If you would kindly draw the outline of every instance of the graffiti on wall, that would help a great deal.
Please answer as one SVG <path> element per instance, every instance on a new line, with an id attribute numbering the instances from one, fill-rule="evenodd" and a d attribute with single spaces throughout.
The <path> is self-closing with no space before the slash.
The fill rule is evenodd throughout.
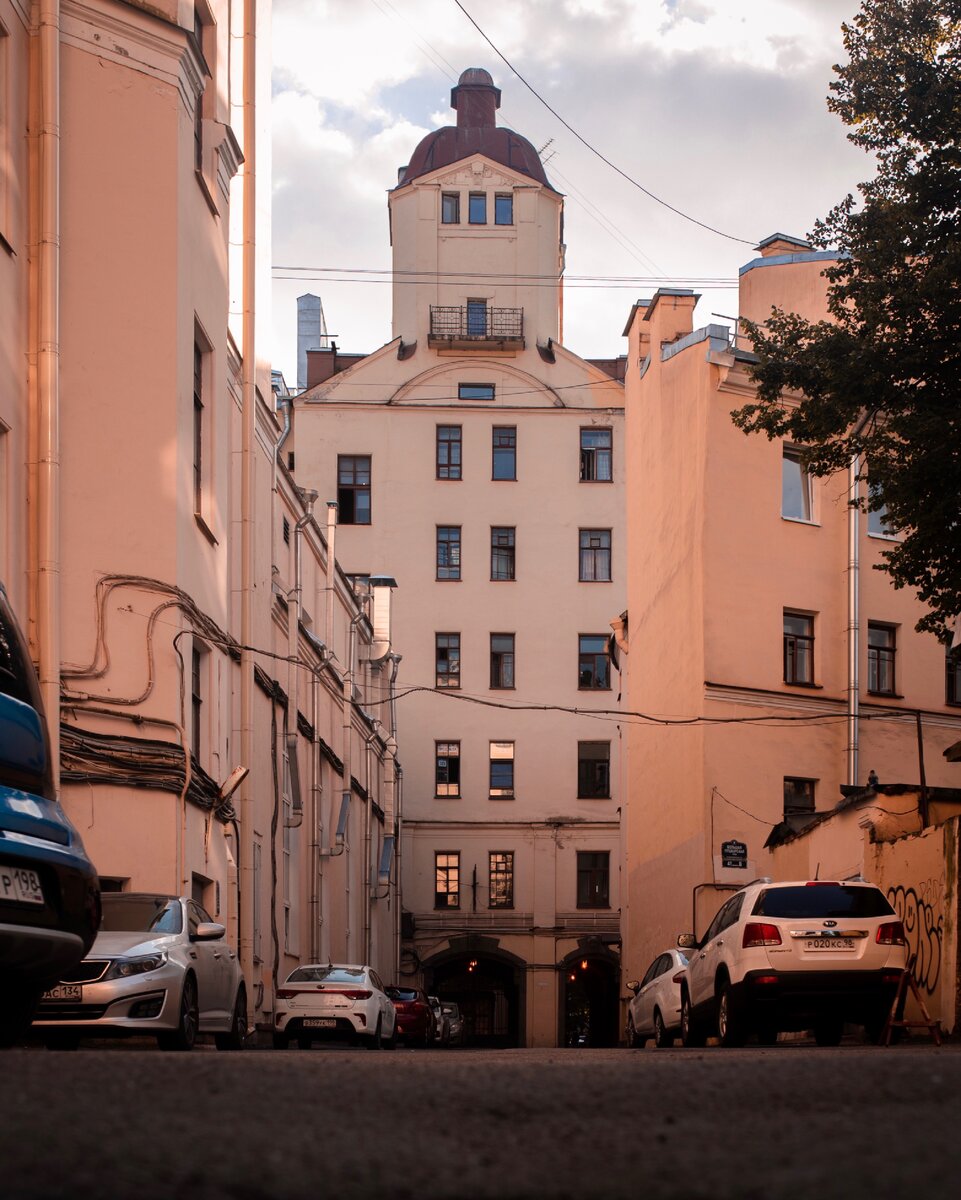
<path id="1" fill-rule="evenodd" d="M 940 976 L 942 955 L 944 875 L 938 879 L 930 878 L 917 887 L 888 887 L 887 898 L 903 923 L 908 946 L 908 953 L 916 955 L 914 977 L 918 986 L 930 995 L 934 995 Z"/>

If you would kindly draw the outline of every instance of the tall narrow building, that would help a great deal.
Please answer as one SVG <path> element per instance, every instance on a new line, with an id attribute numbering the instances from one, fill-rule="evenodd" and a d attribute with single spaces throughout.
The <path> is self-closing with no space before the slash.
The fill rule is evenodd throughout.
<path id="1" fill-rule="evenodd" d="M 616 1043 L 619 981 L 619 728 L 614 711 L 620 686 L 609 656 L 611 622 L 625 607 L 623 512 L 623 388 L 610 374 L 567 349 L 562 342 L 563 197 L 550 183 L 532 143 L 495 123 L 501 94 L 485 70 L 471 69 L 451 92 L 457 125 L 434 130 L 417 146 L 389 196 L 394 278 L 392 340 L 370 355 L 344 355 L 334 348 L 309 354 L 308 390 L 296 399 L 293 437 L 297 479 L 338 504 L 337 554 L 348 573 L 360 578 L 386 574 L 396 578 L 394 645 L 404 653 L 397 684 L 397 719 L 404 765 L 400 867 L 404 909 L 400 976 L 463 1006 L 470 1038 L 477 1044 L 555 1045 L 585 1039 L 597 1044 Z"/>

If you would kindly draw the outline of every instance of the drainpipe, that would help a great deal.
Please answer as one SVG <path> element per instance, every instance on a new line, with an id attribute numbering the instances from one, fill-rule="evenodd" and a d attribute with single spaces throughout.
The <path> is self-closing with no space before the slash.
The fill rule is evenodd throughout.
<path id="1" fill-rule="evenodd" d="M 365 742 L 365 784 L 367 795 L 365 808 L 364 827 L 364 963 L 368 965 L 371 961 L 372 943 L 372 893 L 374 889 L 373 871 L 371 863 L 373 814 L 371 758 L 371 745 L 376 735 L 367 735 Z"/>
<path id="2" fill-rule="evenodd" d="M 39 0 L 36 13 L 39 32 L 40 78 L 38 280 L 38 310 L 36 354 L 37 470 L 36 484 L 37 526 L 37 644 L 40 685 L 49 729 L 52 775 L 58 796 L 60 788 L 60 677 L 61 655 L 60 538 L 60 458 L 59 435 L 60 382 L 60 175 L 61 153 L 60 108 L 60 0 Z"/>
<path id="3" fill-rule="evenodd" d="M 284 445 L 290 436 L 292 424 L 292 403 L 290 397 L 278 396 L 279 405 L 284 409 L 284 423 L 282 431 L 275 447 L 275 462 L 278 466 L 281 465 L 281 452 Z"/>
<path id="4" fill-rule="evenodd" d="M 311 961 L 319 962 L 320 944 L 320 926 L 325 910 L 321 907 L 324 887 L 323 870 L 323 858 L 320 851 L 323 836 L 322 813 L 322 790 L 320 781 L 318 736 L 317 732 L 319 716 L 319 673 L 324 664 L 323 660 L 311 676 L 311 724 L 314 731 L 314 737 L 311 747 L 309 793 L 310 800 L 309 825 L 311 836 L 309 848 L 310 887 L 309 894 L 309 945 Z"/>
<path id="5" fill-rule="evenodd" d="M 859 484 L 860 456 L 854 454 L 849 465 L 848 556 L 848 626 L 847 630 L 848 650 L 847 713 L 847 781 L 849 786 L 857 786 L 858 779 L 859 735 L 859 674 L 860 652 L 859 619 L 859 556 L 860 510 L 857 504 Z"/>
<path id="6" fill-rule="evenodd" d="M 343 678 L 342 715 L 343 725 L 343 776 L 342 809 L 349 813 L 352 790 L 352 718 L 354 670 L 357 624 L 365 615 L 361 611 L 350 620 L 347 660 Z M 345 867 L 345 908 L 347 916 L 346 945 L 347 960 L 352 962 L 353 926 L 350 902 L 351 880 L 350 845 L 345 825 L 344 835 L 346 856 Z"/>
<path id="7" fill-rule="evenodd" d="M 292 804 L 291 818 L 285 823 L 288 828 L 299 828 L 303 821 L 303 806 L 298 759 L 299 667 L 299 630 L 301 622 L 303 581 L 302 544 L 305 529 L 313 520 L 313 506 L 317 498 L 317 491 L 303 489 L 301 493 L 306 510 L 296 523 L 294 531 L 294 587 L 288 595 L 287 617 L 288 623 L 288 717 L 286 741 Z"/>
<path id="8" fill-rule="evenodd" d="M 253 611 L 254 569 L 254 480 L 256 445 L 256 322 L 255 299 L 256 269 L 256 94 L 257 0 L 244 0 L 242 95 L 243 116 L 242 213 L 242 370 L 241 520 L 241 710 L 240 721 L 241 761 L 249 764 L 257 760 L 254 751 L 254 660 L 250 648 L 255 642 Z M 253 781 L 250 776 L 240 788 L 240 963 L 250 989 L 255 989 L 253 918 L 256 899 L 253 893 Z"/>
<path id="9" fill-rule="evenodd" d="M 328 654 L 333 655 L 335 586 L 336 582 L 336 567 L 335 546 L 338 512 L 338 504 L 334 501 L 327 501 L 327 522 L 326 529 L 327 551 L 326 603 L 325 614 L 325 642 Z"/>

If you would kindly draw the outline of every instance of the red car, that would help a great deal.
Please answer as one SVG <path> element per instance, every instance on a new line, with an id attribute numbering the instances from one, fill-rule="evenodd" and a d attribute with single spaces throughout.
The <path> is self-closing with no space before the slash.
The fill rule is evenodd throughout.
<path id="1" fill-rule="evenodd" d="M 434 1015 L 427 996 L 422 989 L 412 987 L 388 986 L 384 989 L 392 1002 L 396 1011 L 396 1036 L 400 1040 L 428 1048 L 433 1044 L 434 1032 Z"/>

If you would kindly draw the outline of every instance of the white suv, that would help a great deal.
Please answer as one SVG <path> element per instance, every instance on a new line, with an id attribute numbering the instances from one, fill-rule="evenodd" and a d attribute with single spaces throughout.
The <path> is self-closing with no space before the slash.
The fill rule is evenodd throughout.
<path id="1" fill-rule="evenodd" d="M 779 1031 L 812 1029 L 818 1045 L 837 1045 L 846 1022 L 864 1025 L 872 1041 L 880 1035 L 906 961 L 904 928 L 879 888 L 862 881 L 773 882 L 763 878 L 741 889 L 722 906 L 702 939 L 686 933 L 677 939 L 690 961 L 681 985 L 681 1034 L 685 1046 L 700 1046 L 713 1034 L 726 1046 L 741 1045 L 752 1032 L 762 1044 L 773 1044 Z"/>

